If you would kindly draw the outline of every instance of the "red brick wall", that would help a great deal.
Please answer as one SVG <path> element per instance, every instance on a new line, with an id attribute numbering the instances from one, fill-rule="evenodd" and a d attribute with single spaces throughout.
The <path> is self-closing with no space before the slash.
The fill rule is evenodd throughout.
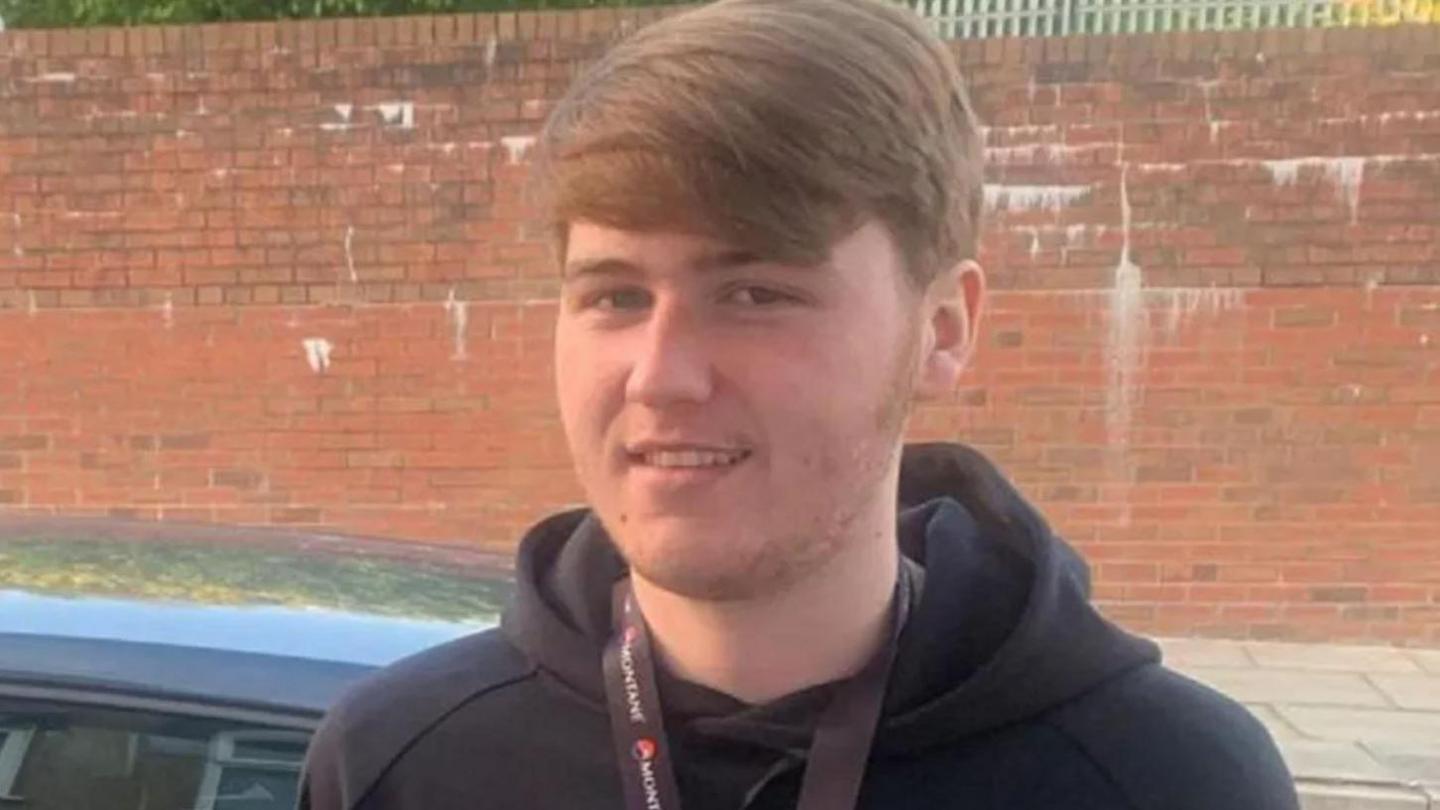
<path id="1" fill-rule="evenodd" d="M 505 546 L 536 516 L 577 499 L 549 391 L 553 270 L 524 205 L 528 139 L 579 65 L 654 13 L 592 12 L 0 34 L 0 509 L 318 527 Z M 968 440 L 992 454 L 1096 565 L 1098 598 L 1112 615 L 1147 632 L 1440 643 L 1440 26 L 1389 29 L 981 42 L 957 45 L 988 128 L 991 212 L 983 256 L 995 288 L 976 365 L 953 403 L 917 412 L 914 435 Z"/>

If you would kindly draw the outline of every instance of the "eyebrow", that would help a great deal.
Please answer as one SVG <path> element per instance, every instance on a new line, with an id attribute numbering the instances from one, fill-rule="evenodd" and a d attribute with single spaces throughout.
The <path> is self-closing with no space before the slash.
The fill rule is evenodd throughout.
<path id="1" fill-rule="evenodd" d="M 643 267 L 628 260 L 616 257 L 581 258 L 567 263 L 564 269 L 563 280 L 570 280 L 590 276 L 633 276 L 646 274 Z M 729 249 L 704 254 L 691 264 L 691 268 L 700 273 L 722 272 L 762 261 L 761 257 L 748 251 Z"/>

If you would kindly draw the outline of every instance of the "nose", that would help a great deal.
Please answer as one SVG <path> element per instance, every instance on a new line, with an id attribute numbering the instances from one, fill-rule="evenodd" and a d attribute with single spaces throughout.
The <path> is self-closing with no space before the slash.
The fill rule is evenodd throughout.
<path id="1" fill-rule="evenodd" d="M 702 328 L 694 314 L 674 302 L 657 302 L 648 321 L 640 332 L 634 361 L 627 381 L 626 396 L 628 401 L 653 407 L 659 407 L 683 403 L 699 403 L 708 400 L 712 393 L 713 373 Z"/>

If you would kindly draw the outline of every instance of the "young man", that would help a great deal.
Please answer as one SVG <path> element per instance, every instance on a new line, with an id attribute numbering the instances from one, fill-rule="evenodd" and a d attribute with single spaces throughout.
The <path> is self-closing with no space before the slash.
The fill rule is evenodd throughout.
<path id="1" fill-rule="evenodd" d="M 575 466 L 593 509 L 557 515 L 536 526 L 520 544 L 518 594 L 499 630 L 452 643 L 391 667 L 332 711 L 310 752 L 304 800 L 314 810 L 847 809 L 1292 810 L 1297 802 L 1285 767 L 1263 728 L 1234 702 L 1161 668 L 1155 647 L 1110 625 L 1088 604 L 1084 564 L 981 456 L 959 445 L 901 446 L 911 402 L 950 393 L 976 340 L 985 283 L 975 259 L 981 192 L 981 141 L 950 54 L 910 12 L 884 0 L 722 0 L 653 25 L 619 45 L 571 89 L 547 126 L 541 146 L 564 275 L 556 337 L 557 393 Z"/>

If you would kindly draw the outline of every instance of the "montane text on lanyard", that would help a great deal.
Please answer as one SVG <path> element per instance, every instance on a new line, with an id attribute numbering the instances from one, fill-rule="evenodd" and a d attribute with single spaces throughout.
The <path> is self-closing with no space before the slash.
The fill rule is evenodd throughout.
<path id="1" fill-rule="evenodd" d="M 681 810 L 671 751 L 664 728 L 650 639 L 627 578 L 616 584 L 614 595 L 614 633 L 604 654 L 604 673 L 610 715 L 628 810 Z M 831 701 L 818 720 L 796 810 L 844 810 L 855 806 L 883 703 L 886 684 L 908 608 L 908 579 L 902 575 L 897 585 L 892 630 L 883 649 L 858 674 L 836 686 Z"/>

